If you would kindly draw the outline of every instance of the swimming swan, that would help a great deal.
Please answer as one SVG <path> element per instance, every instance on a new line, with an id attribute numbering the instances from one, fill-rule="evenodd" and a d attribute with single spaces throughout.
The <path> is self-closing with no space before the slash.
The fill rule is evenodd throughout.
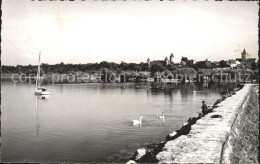
<path id="1" fill-rule="evenodd" d="M 132 120 L 132 123 L 133 125 L 137 125 L 141 124 L 143 116 L 140 116 L 139 120 Z"/>
<path id="2" fill-rule="evenodd" d="M 164 119 L 164 113 L 163 111 L 162 115 L 157 115 L 157 119 Z"/>

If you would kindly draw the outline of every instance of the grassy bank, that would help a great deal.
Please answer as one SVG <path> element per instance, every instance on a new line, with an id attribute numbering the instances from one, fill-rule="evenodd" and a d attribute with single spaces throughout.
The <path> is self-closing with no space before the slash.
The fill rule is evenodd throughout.
<path id="1" fill-rule="evenodd" d="M 248 100 L 245 105 L 241 108 L 236 120 L 232 128 L 231 134 L 230 135 L 224 147 L 222 162 L 225 163 L 258 163 L 259 153 L 259 103 L 258 99 L 259 95 L 259 86 L 253 86 L 251 90 L 250 96 Z"/>

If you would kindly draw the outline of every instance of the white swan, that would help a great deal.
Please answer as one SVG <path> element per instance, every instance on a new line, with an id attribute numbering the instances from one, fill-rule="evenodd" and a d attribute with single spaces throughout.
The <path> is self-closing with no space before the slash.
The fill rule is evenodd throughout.
<path id="1" fill-rule="evenodd" d="M 139 125 L 140 124 L 141 125 L 142 120 L 143 116 L 140 116 L 139 120 L 132 120 L 132 124 L 135 125 Z"/>
<path id="2" fill-rule="evenodd" d="M 157 115 L 157 119 L 164 119 L 164 113 L 163 111 L 162 115 Z"/>

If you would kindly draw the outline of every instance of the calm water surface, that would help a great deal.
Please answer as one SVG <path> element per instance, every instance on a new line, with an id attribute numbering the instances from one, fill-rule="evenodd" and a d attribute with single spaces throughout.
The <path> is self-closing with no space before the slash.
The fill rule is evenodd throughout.
<path id="1" fill-rule="evenodd" d="M 56 161 L 65 162 L 88 162 L 95 161 L 99 162 L 114 161 L 131 157 L 136 149 L 152 142 L 159 142 L 165 140 L 166 135 L 171 132 L 180 128 L 183 123 L 191 116 L 197 116 L 197 112 L 201 111 L 201 101 L 204 100 L 209 104 L 213 104 L 220 96 L 221 89 L 216 87 L 208 88 L 192 84 L 180 85 L 164 86 L 156 84 L 144 83 L 105 84 L 67 85 L 51 85 L 47 86 L 51 93 L 49 97 L 45 99 L 34 95 L 35 86 L 26 84 L 7 82 L 2 82 L 2 161 L 31 161 L 52 162 Z M 131 125 L 131 120 L 135 119 L 139 119 L 139 116 L 143 116 L 143 122 L 141 127 Z M 156 119 L 156 115 L 165 112 L 165 121 Z M 149 87 L 154 88 L 146 90 Z"/>

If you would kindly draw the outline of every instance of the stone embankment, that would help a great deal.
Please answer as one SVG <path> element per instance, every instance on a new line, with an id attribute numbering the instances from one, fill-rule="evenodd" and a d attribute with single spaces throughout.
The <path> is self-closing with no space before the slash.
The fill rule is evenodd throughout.
<path id="1" fill-rule="evenodd" d="M 242 108 L 246 106 L 249 101 L 252 89 L 255 87 L 249 84 L 238 88 L 216 101 L 214 105 L 209 107 L 209 113 L 204 116 L 200 116 L 191 118 L 182 126 L 182 128 L 169 134 L 166 138 L 166 140 L 158 144 L 151 144 L 143 148 L 138 149 L 135 154 L 128 163 L 148 162 L 171 163 L 213 163 L 230 162 L 231 158 L 233 158 L 231 144 L 234 144 L 234 139 L 231 138 L 232 131 L 236 131 L 233 125 L 238 125 L 236 121 Z"/>

